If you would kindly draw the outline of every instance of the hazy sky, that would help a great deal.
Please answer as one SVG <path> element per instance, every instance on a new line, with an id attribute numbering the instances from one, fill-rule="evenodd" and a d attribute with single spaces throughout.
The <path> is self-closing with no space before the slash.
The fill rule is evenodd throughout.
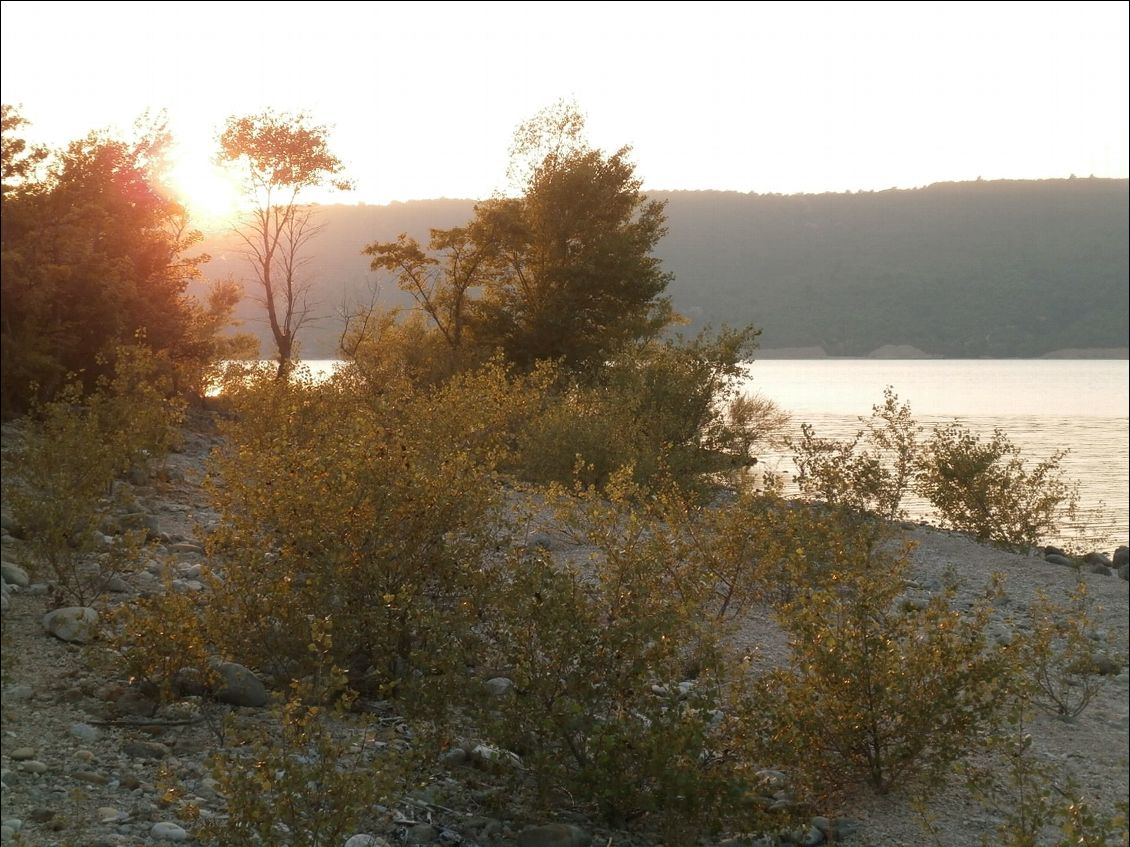
<path id="1" fill-rule="evenodd" d="M 59 145 L 96 127 L 128 127 L 143 110 L 164 108 L 186 158 L 206 159 L 225 116 L 238 113 L 305 109 L 333 127 L 333 145 L 359 184 L 356 192 L 340 198 L 373 202 L 438 197 L 483 197 L 502 187 L 510 138 L 516 125 L 559 98 L 574 98 L 587 115 L 591 142 L 608 150 L 630 143 L 645 187 L 792 193 L 918 186 L 942 180 L 1128 175 L 1128 3 L 1090 3 L 315 3 L 79 3 L 2 2 L 2 100 L 20 105 L 34 138 Z"/>

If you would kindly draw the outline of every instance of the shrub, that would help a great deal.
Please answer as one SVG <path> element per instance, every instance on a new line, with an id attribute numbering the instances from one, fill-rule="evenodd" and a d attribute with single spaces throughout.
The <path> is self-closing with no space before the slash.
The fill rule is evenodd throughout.
<path id="1" fill-rule="evenodd" d="M 290 383 L 267 378 L 246 384 L 235 397 L 236 418 L 228 428 L 229 448 L 217 457 L 209 485 L 223 520 L 209 547 L 224 567 L 224 581 L 215 588 L 207 613 L 218 651 L 285 681 L 309 674 L 308 616 L 333 616 L 337 624 L 332 660 L 349 671 L 354 685 L 391 690 L 415 668 L 429 670 L 461 654 L 460 642 L 475 614 L 484 548 L 491 541 L 497 505 L 491 463 L 506 447 L 505 400 L 479 391 L 491 384 L 487 377 L 452 383 L 436 391 L 416 391 L 405 383 L 391 384 L 380 394 L 358 393 L 354 375 L 346 372 L 318 385 L 297 376 Z"/>
<path id="2" fill-rule="evenodd" d="M 330 620 L 315 624 L 308 648 L 321 664 L 319 670 L 309 682 L 293 685 L 287 700 L 273 709 L 274 726 L 261 726 L 240 746 L 214 755 L 213 772 L 226 802 L 226 817 L 211 820 L 201 827 L 201 834 L 210 842 L 226 847 L 249 847 L 266 844 L 283 844 L 298 847 L 328 847 L 342 844 L 367 811 L 390 794 L 400 769 L 389 761 L 375 762 L 373 749 L 366 744 L 368 729 L 346 713 L 351 696 L 346 688 L 343 700 L 338 697 L 347 679 L 343 671 L 329 664 L 332 642 Z M 338 707 L 328 709 L 320 705 L 331 692 Z"/>
<path id="3" fill-rule="evenodd" d="M 1078 502 L 1077 485 L 1064 480 L 1060 464 L 1067 452 L 1061 450 L 1030 468 L 1023 459 L 1020 451 L 999 428 L 985 441 L 955 421 L 944 427 L 936 427 L 931 438 L 924 446 L 916 481 L 917 489 L 932 502 L 945 525 L 972 534 L 979 540 L 1012 549 L 1028 549 L 1043 537 L 1054 534 L 1062 519 L 1074 514 Z"/>
<path id="4" fill-rule="evenodd" d="M 588 569 L 555 564 L 542 552 L 512 554 L 494 576 L 498 584 L 497 605 L 486 629 L 490 661 L 506 669 L 515 684 L 516 696 L 493 703 L 482 728 L 492 742 L 519 753 L 547 802 L 559 788 L 616 826 L 638 819 L 661 830 L 667 840 L 685 844 L 698 834 L 736 821 L 746 829 L 759 821 L 733 759 L 723 756 L 717 721 L 724 669 L 713 630 L 704 627 L 696 596 L 674 581 L 670 562 L 656 557 L 647 519 L 630 504 L 640 495 L 627 470 L 612 477 L 608 502 L 587 491 L 578 504 L 574 524 L 587 526 L 587 536 L 601 553 Z"/>
<path id="5" fill-rule="evenodd" d="M 953 589 L 937 594 L 922 606 L 900 602 L 907 564 L 907 551 L 890 552 L 879 526 L 852 513 L 826 512 L 811 525 L 812 542 L 798 547 L 792 562 L 796 591 L 778 610 L 779 622 L 791 635 L 792 659 L 789 668 L 770 672 L 760 682 L 760 696 L 751 719 L 762 724 L 762 736 L 773 740 L 767 752 L 801 773 L 818 794 L 863 779 L 881 794 L 907 782 L 937 778 L 949 764 L 964 755 L 986 727 L 991 726 L 1000 707 L 1000 691 L 1007 681 L 1005 656 L 988 648 L 985 635 L 990 607 L 986 600 L 966 615 L 952 608 Z M 812 560 L 815 550 L 833 553 L 832 558 Z"/>
<path id="6" fill-rule="evenodd" d="M 988 749 L 994 754 L 993 767 L 969 768 L 966 775 L 967 784 L 974 799 L 1000 819 L 992 832 L 982 835 L 980 844 L 1010 847 L 1040 847 L 1047 844 L 1056 847 L 1113 847 L 1127 844 L 1127 802 L 1122 800 L 1113 814 L 1103 814 L 1082 792 L 1073 779 L 1062 779 L 1062 769 L 1041 761 L 1032 748 L 1032 738 L 1025 730 L 1024 712 L 1022 706 L 1011 718 L 1007 731 L 994 734 L 988 740 Z"/>
<path id="7" fill-rule="evenodd" d="M 571 483 L 575 467 L 582 464 L 590 475 L 581 481 L 602 487 L 617 470 L 631 465 L 637 481 L 645 483 L 668 475 L 684 486 L 695 486 L 704 473 L 746 466 L 758 422 L 753 416 L 728 416 L 727 409 L 743 371 L 741 361 L 751 350 L 757 332 L 749 327 L 741 331 L 725 331 L 712 338 L 702 335 L 692 340 L 674 339 L 637 345 L 618 354 L 587 381 L 573 381 L 527 429 L 521 465 L 524 476 L 534 481 Z"/>
<path id="8" fill-rule="evenodd" d="M 889 385 L 884 391 L 884 402 L 873 407 L 871 418 L 860 420 L 863 426 L 850 441 L 819 438 L 810 424 L 802 424 L 800 438 L 786 439 L 786 443 L 794 452 L 794 462 L 798 471 L 796 481 L 803 497 L 832 505 L 874 513 L 889 520 L 902 516 L 901 502 L 913 482 L 919 454 L 918 437 L 920 432 L 907 403 L 899 404 L 897 395 Z"/>
<path id="9" fill-rule="evenodd" d="M 1041 592 L 1030 608 L 1031 628 L 1018 642 L 1022 665 L 1029 670 L 1031 687 L 1027 697 L 1033 705 L 1065 719 L 1074 718 L 1084 711 L 1102 687 L 1103 679 L 1094 664 L 1094 646 L 1088 635 L 1092 623 L 1086 582 L 1080 580 L 1065 604 L 1052 602 Z"/>
<path id="10" fill-rule="evenodd" d="M 173 445 L 181 412 L 180 404 L 169 400 L 160 383 L 155 381 L 157 365 L 151 353 L 141 348 L 119 348 L 112 377 L 100 381 L 98 390 L 85 395 L 76 381 L 61 389 L 55 400 L 36 409 L 18 447 L 9 458 L 4 475 L 5 497 L 18 523 L 25 529 L 32 568 L 50 577 L 60 598 L 83 605 L 102 593 L 106 578 L 130 565 L 137 558 L 138 535 L 127 533 L 105 542 L 101 530 L 111 510 L 112 481 L 133 465 L 144 465 Z"/>

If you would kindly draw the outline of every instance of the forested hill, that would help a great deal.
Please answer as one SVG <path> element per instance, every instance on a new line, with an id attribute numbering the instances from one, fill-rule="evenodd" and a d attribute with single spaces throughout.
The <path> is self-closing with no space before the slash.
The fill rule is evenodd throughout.
<path id="1" fill-rule="evenodd" d="M 1128 348 L 1128 180 L 1071 179 L 1036 181 L 987 181 L 936 184 L 922 189 L 818 195 L 762 195 L 706 191 L 652 192 L 650 196 L 668 200 L 669 232 L 656 251 L 675 278 L 669 290 L 677 309 L 691 320 L 691 329 L 706 323 L 755 324 L 763 329 L 762 349 L 820 347 L 830 355 L 864 356 L 885 345 L 908 345 L 932 355 L 955 357 L 1031 357 L 1071 348 Z M 309 269 L 322 315 L 334 315 L 343 302 L 365 297 L 372 276 L 360 249 L 371 240 L 390 240 L 403 230 L 425 241 L 429 227 L 457 226 L 470 218 L 472 201 L 436 200 L 377 206 L 324 207 L 325 231 L 313 245 Z M 306 334 L 304 356 L 333 355 L 340 323 L 329 316 Z M 246 276 L 246 266 L 235 252 L 214 241 L 205 248 L 215 256 L 208 274 Z M 384 306 L 404 302 L 404 296 L 386 281 L 379 298 Z"/>

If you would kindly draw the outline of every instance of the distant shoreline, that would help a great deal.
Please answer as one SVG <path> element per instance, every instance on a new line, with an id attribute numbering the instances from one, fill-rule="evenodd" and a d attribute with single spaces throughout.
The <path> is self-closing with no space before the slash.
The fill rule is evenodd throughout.
<path id="1" fill-rule="evenodd" d="M 967 360 L 973 361 L 1007 360 L 1130 360 L 1130 348 L 1065 348 L 1034 356 L 990 357 L 960 357 L 931 354 L 908 345 L 885 345 L 865 355 L 859 356 L 830 356 L 821 346 L 757 349 L 754 359 L 779 360 L 803 360 L 814 359 L 847 360 Z"/>

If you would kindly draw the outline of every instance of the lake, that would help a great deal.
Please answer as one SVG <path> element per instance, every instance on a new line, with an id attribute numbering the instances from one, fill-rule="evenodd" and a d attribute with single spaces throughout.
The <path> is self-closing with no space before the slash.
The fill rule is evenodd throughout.
<path id="1" fill-rule="evenodd" d="M 978 434 L 991 434 L 994 428 L 1002 429 L 1029 460 L 1038 461 L 1063 448 L 1071 451 L 1061 464 L 1066 476 L 1080 482 L 1080 521 L 1053 541 L 1082 544 L 1109 552 L 1130 538 L 1130 427 L 1128 421 L 1130 363 L 1124 360 L 890 360 L 814 359 L 754 361 L 744 390 L 763 395 L 793 415 L 795 426 L 808 421 L 821 437 L 850 437 L 858 430 L 860 422 L 882 398 L 884 387 L 891 385 L 901 400 L 908 402 L 919 423 L 927 428 L 957 420 Z M 786 455 L 763 456 L 764 469 L 791 475 L 794 466 Z M 913 500 L 906 504 L 912 518 L 929 517 L 929 504 Z"/>

